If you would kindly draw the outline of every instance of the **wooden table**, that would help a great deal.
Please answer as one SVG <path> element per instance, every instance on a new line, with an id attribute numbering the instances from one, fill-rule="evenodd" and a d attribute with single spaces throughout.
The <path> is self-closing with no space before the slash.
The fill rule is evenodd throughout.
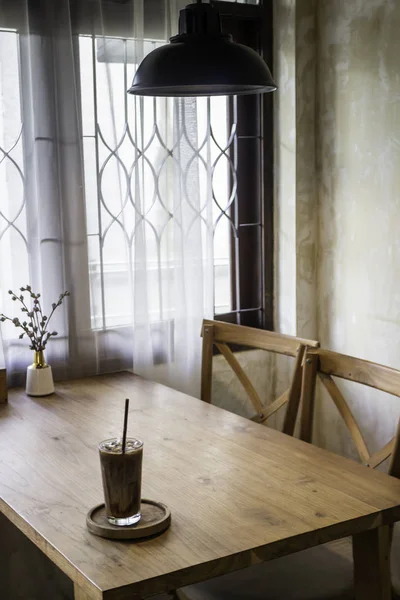
<path id="1" fill-rule="evenodd" d="M 361 599 L 387 600 L 388 570 L 378 554 L 378 527 L 400 520 L 400 481 L 269 429 L 165 387 L 126 373 L 109 375 L 57 384 L 57 393 L 47 398 L 27 398 L 22 390 L 10 391 L 8 405 L 0 407 L 0 510 L 75 582 L 75 598 L 117 600 L 140 599 L 347 535 L 354 535 L 357 541 L 356 577 L 362 576 L 358 594 Z M 89 508 L 102 501 L 102 494 L 97 446 L 99 441 L 119 433 L 122 424 L 124 397 L 131 398 L 129 433 L 143 439 L 145 444 L 143 496 L 165 502 L 172 511 L 172 527 L 160 537 L 139 543 L 113 542 L 94 536 L 85 529 L 85 517 Z M 376 592 L 377 577 L 381 591 Z"/>

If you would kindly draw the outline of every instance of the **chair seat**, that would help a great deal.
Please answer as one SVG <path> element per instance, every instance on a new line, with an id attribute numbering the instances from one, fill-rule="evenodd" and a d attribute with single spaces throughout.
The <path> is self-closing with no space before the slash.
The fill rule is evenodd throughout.
<path id="1" fill-rule="evenodd" d="M 350 537 L 313 548 L 245 569 L 178 590 L 179 600 L 335 600 L 354 599 L 352 546 Z M 394 531 L 391 558 L 392 581 L 396 599 L 400 595 L 400 526 L 396 524 Z"/>

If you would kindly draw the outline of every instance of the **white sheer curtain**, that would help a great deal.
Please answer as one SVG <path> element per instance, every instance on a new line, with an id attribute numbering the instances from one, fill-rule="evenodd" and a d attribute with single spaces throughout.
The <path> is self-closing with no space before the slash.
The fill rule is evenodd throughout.
<path id="1" fill-rule="evenodd" d="M 211 178 L 207 100 L 145 99 L 125 95 L 138 64 L 146 52 L 175 32 L 179 3 L 175 0 L 134 0 L 125 4 L 92 0 L 66 0 L 34 2 L 27 0 L 0 0 L 0 312 L 20 316 L 8 292 L 30 283 L 42 296 L 44 307 L 48 309 L 64 289 L 72 294 L 56 315 L 53 325 L 60 335 L 49 343 L 46 356 L 57 378 L 73 377 L 126 368 L 193 394 L 198 394 L 201 344 L 200 335 L 201 320 L 213 313 L 213 255 Z M 31 361 L 31 352 L 15 327 L 2 326 L 2 345 L 11 383 L 22 383 L 26 367 Z"/>

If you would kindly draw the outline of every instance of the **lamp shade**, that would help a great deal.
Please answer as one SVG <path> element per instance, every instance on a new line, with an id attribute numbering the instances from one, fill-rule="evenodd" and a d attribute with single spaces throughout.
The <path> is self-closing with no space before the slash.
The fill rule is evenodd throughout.
<path id="1" fill-rule="evenodd" d="M 155 49 L 143 59 L 137 70 L 131 87 L 127 93 L 148 96 L 182 96 L 241 95 L 274 91 L 276 87 L 268 67 L 259 54 L 247 46 L 233 42 L 231 35 L 222 34 L 219 13 L 209 4 L 198 3 L 189 5 L 180 11 L 179 34 L 170 39 L 170 43 Z"/>

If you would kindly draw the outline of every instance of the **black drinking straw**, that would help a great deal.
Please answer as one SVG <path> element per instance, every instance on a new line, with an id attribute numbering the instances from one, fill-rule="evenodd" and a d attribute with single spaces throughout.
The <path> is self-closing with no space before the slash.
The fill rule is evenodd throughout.
<path id="1" fill-rule="evenodd" d="M 124 422 L 123 428 L 122 449 L 122 454 L 126 453 L 125 452 L 126 444 L 127 429 L 128 421 L 129 401 L 128 397 L 125 401 L 125 405 Z"/>

